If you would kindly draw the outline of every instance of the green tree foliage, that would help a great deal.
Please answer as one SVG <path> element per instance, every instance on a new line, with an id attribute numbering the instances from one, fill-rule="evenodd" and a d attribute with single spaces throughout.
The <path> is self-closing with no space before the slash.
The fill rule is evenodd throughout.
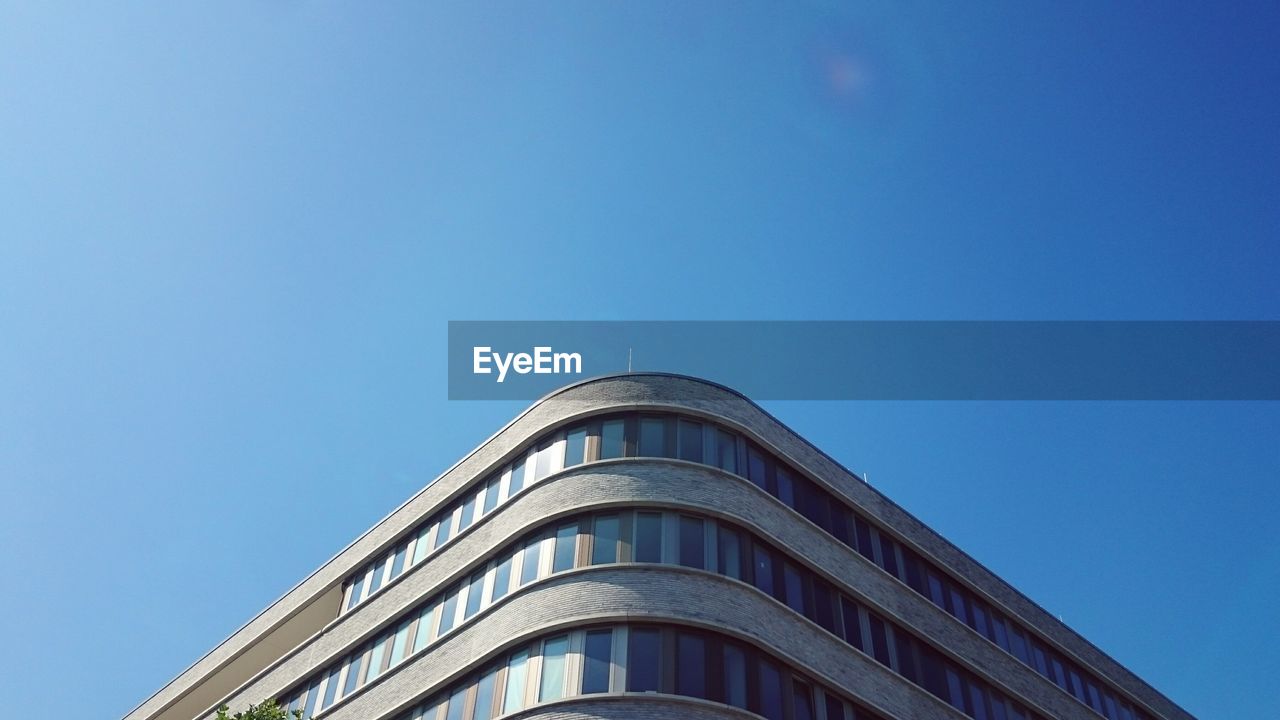
<path id="1" fill-rule="evenodd" d="M 224 705 L 218 708 L 215 720 L 302 720 L 303 714 L 301 710 L 295 710 L 291 713 L 287 712 L 285 708 L 280 707 L 275 700 L 268 700 L 256 706 L 251 706 L 246 710 L 229 716 L 229 708 Z"/>

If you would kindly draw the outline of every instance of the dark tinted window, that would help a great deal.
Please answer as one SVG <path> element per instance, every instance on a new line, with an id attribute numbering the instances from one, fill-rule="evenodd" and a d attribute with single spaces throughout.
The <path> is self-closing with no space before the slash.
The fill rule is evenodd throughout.
<path id="1" fill-rule="evenodd" d="M 474 575 L 468 587 L 468 594 L 464 614 L 464 618 L 470 618 L 478 611 L 481 605 L 483 598 L 484 572 L 481 572 Z"/>
<path id="2" fill-rule="evenodd" d="M 625 424 L 623 420 L 613 420 L 602 423 L 600 446 L 600 459 L 620 458 L 624 456 L 624 432 Z"/>
<path id="3" fill-rule="evenodd" d="M 599 630 L 587 632 L 584 647 L 584 666 L 582 688 L 583 694 L 608 692 L 609 688 L 609 682 L 611 663 L 612 641 L 612 630 Z"/>
<path id="4" fill-rule="evenodd" d="M 667 457 L 665 420 L 660 418 L 640 418 L 640 425 L 639 448 L 638 452 L 641 457 Z"/>
<path id="5" fill-rule="evenodd" d="M 872 642 L 872 654 L 875 659 L 886 667 L 890 665 L 890 659 L 886 634 L 886 627 L 883 621 L 874 614 L 869 614 L 869 619 L 870 631 Z"/>
<path id="6" fill-rule="evenodd" d="M 763 489 L 767 489 L 766 466 L 765 458 L 761 451 L 751 446 L 748 450 L 748 479 L 754 484 Z"/>
<path id="7" fill-rule="evenodd" d="M 785 601 L 788 606 L 799 613 L 805 614 L 805 607 L 803 593 L 803 583 L 801 575 L 798 569 L 789 563 L 784 563 Z"/>
<path id="8" fill-rule="evenodd" d="M 723 648 L 723 666 L 725 694 L 725 700 L 727 704 L 744 709 L 748 708 L 747 689 L 747 674 L 746 657 L 742 648 L 732 643 L 724 643 Z"/>
<path id="9" fill-rule="evenodd" d="M 627 671 L 627 690 L 634 692 L 655 692 L 659 690 L 659 663 L 660 659 L 659 630 L 633 627 L 629 633 Z"/>
<path id="10" fill-rule="evenodd" d="M 587 432 L 585 428 L 577 428 L 566 432 L 566 441 L 564 467 L 571 467 L 584 462 Z"/>
<path id="11" fill-rule="evenodd" d="M 701 698 L 707 697 L 706 667 L 706 642 L 701 636 L 682 632 L 677 637 L 676 672 L 676 694 Z"/>
<path id="12" fill-rule="evenodd" d="M 620 529 L 619 517 L 614 515 L 595 517 L 592 552 L 592 564 L 613 563 L 617 561 L 617 552 Z"/>
<path id="13" fill-rule="evenodd" d="M 718 569 L 720 573 L 736 579 L 742 579 L 741 562 L 741 541 L 738 531 L 720 525 L 717 548 L 718 556 Z"/>
<path id="14" fill-rule="evenodd" d="M 508 592 L 510 583 L 510 573 L 513 560 L 511 556 L 508 556 L 497 565 L 495 572 L 494 585 L 493 587 L 491 601 L 495 601 L 502 597 Z"/>
<path id="15" fill-rule="evenodd" d="M 717 466 L 730 472 L 737 473 L 736 437 L 731 433 L 721 430 L 717 430 L 717 439 L 716 443 L 717 455 L 716 462 Z"/>
<path id="16" fill-rule="evenodd" d="M 812 688 L 808 685 L 798 681 L 793 681 L 793 691 L 794 701 L 793 714 L 794 720 L 814 720 L 815 715 L 813 705 L 813 701 Z"/>
<path id="17" fill-rule="evenodd" d="M 637 513 L 636 520 L 636 538 L 634 552 L 636 562 L 661 562 L 661 515 L 656 513 L 643 513 Z"/>
<path id="18" fill-rule="evenodd" d="M 685 460 L 702 463 L 703 457 L 702 424 L 681 420 L 678 424 L 678 458 Z"/>
<path id="19" fill-rule="evenodd" d="M 852 646 L 861 650 L 865 650 L 862 636 L 861 625 L 857 607 L 850 599 L 841 597 L 843 627 L 845 640 Z"/>
<path id="20" fill-rule="evenodd" d="M 789 507 L 796 508 L 795 488 L 790 473 L 779 465 L 776 470 L 776 478 L 778 491 L 777 495 L 780 500 Z"/>
<path id="21" fill-rule="evenodd" d="M 680 524 L 679 564 L 689 567 L 700 568 L 705 568 L 705 555 L 704 524 L 701 519 L 681 516 Z"/>
<path id="22" fill-rule="evenodd" d="M 570 569 L 574 566 L 578 525 L 574 524 L 564 526 L 558 529 L 556 534 L 552 572 L 560 572 Z"/>
<path id="23" fill-rule="evenodd" d="M 774 595 L 773 559 L 772 553 L 763 546 L 756 544 L 753 548 L 753 572 L 755 586 L 767 594 Z"/>
<path id="24" fill-rule="evenodd" d="M 538 575 L 541 545 L 540 539 L 534 539 L 527 545 L 523 551 L 520 584 L 524 585 L 536 579 Z"/>
<path id="25" fill-rule="evenodd" d="M 461 587 L 455 587 L 447 591 L 445 600 L 443 604 L 442 612 L 439 626 L 438 635 L 443 635 L 453 627 Z"/>
<path id="26" fill-rule="evenodd" d="M 759 705 L 757 712 L 770 720 L 784 720 L 782 697 L 781 676 L 778 668 L 773 662 L 760 658 L 758 665 L 758 677 Z"/>

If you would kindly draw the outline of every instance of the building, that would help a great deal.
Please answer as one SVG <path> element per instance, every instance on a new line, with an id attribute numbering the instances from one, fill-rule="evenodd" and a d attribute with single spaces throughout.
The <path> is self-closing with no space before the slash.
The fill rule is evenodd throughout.
<path id="1" fill-rule="evenodd" d="M 664 374 L 626 374 L 585 381 L 561 389 L 536 403 L 129 714 L 125 720 L 194 720 L 224 702 L 234 710 L 271 697 L 324 720 L 467 720 L 487 718 L 766 718 L 784 720 L 976 718 L 980 720 L 1187 720 L 1189 714 L 744 397 L 712 382 Z"/>

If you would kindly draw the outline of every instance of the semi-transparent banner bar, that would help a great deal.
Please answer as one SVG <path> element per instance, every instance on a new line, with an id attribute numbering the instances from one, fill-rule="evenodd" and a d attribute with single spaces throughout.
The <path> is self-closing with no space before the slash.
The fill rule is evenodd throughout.
<path id="1" fill-rule="evenodd" d="M 1280 400 L 1280 322 L 1264 321 L 556 321 L 450 321 L 449 326 L 449 399 L 533 400 L 558 387 L 593 376 L 628 371 L 658 371 L 694 375 L 729 386 L 756 400 Z"/>

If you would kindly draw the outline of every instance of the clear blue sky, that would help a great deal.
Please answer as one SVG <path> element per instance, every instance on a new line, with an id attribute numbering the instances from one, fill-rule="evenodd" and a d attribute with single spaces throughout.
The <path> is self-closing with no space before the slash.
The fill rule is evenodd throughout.
<path id="1" fill-rule="evenodd" d="M 691 10 L 682 3 L 492 4 L 486 9 L 403 3 L 0 5 L 0 576 L 0 635 L 6 643 L 0 681 L 7 716 L 119 717 L 504 423 L 520 405 L 445 401 L 445 321 L 459 319 L 1280 319 L 1280 18 L 1275 3 L 994 3 L 750 4 Z M 1279 702 L 1280 405 L 1263 403 L 770 403 L 767 408 L 1200 717 L 1272 717 Z"/>

